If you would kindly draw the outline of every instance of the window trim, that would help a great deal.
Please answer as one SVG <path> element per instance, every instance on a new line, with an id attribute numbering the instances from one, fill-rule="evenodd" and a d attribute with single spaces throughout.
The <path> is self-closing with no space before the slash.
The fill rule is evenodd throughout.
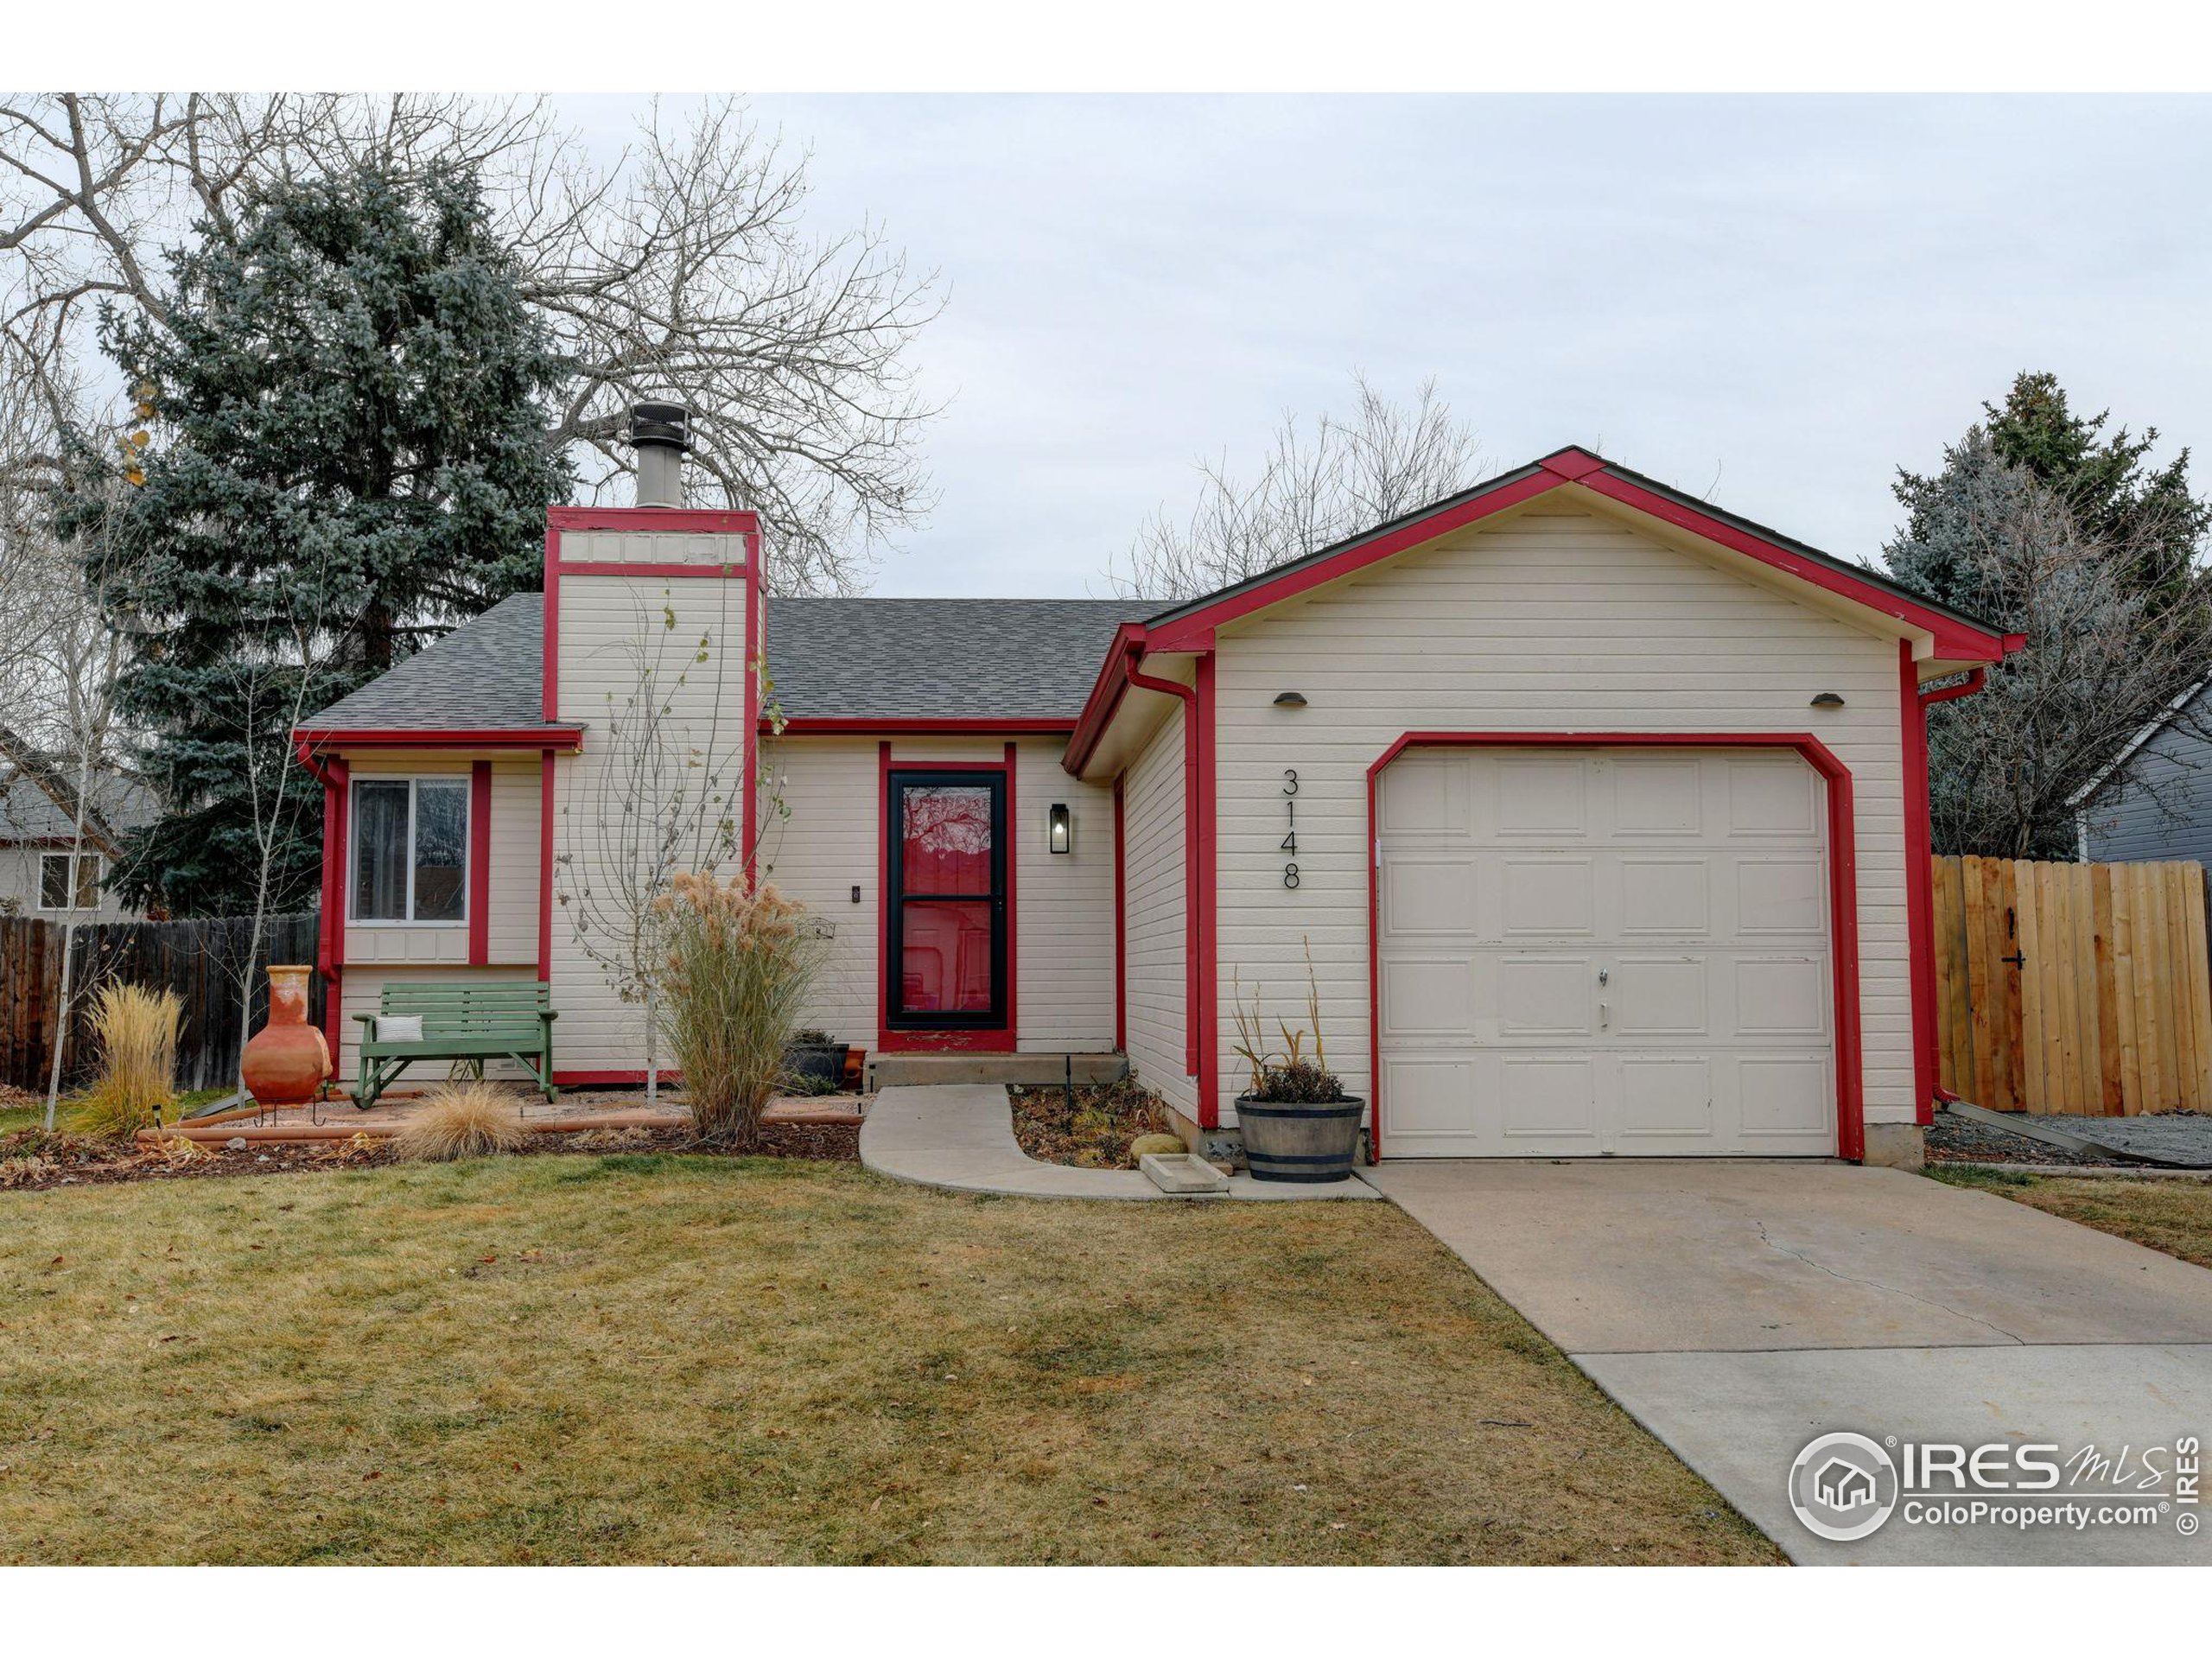
<path id="1" fill-rule="evenodd" d="M 447 930 L 468 928 L 474 850 L 473 816 L 475 805 L 470 772 L 353 774 L 348 783 L 346 874 L 346 925 L 365 929 Z M 363 785 L 404 783 L 408 788 L 405 918 L 363 918 L 359 913 L 359 859 L 362 848 L 359 794 Z M 461 879 L 461 915 L 452 919 L 417 919 L 413 916 L 416 906 L 416 805 L 420 785 L 428 783 L 456 786 L 463 800 Z"/>
<path id="2" fill-rule="evenodd" d="M 35 887 L 35 910 L 41 914 L 60 915 L 98 911 L 105 897 L 103 887 L 105 878 L 104 860 L 99 853 L 64 851 L 42 851 L 38 854 Z M 49 906 L 44 902 L 45 889 L 44 873 L 48 860 L 68 860 L 73 866 L 88 862 L 93 867 L 95 888 L 92 902 Z M 81 881 L 73 882 L 68 889 L 74 898 L 81 889 Z"/>

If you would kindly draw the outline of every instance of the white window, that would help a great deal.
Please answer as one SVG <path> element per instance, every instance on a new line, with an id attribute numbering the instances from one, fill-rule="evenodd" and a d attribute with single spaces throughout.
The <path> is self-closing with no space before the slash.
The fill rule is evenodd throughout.
<path id="1" fill-rule="evenodd" d="M 72 855 L 65 852 L 41 855 L 38 909 L 63 912 L 73 908 L 70 897 Z M 96 909 L 99 902 L 100 861 L 97 855 L 79 855 L 74 858 L 76 893 L 74 909 Z"/>
<path id="2" fill-rule="evenodd" d="M 355 921 L 457 925 L 465 921 L 470 786 L 467 778 L 438 777 L 410 779 L 364 779 L 354 783 L 350 843 L 352 848 L 351 914 Z"/>

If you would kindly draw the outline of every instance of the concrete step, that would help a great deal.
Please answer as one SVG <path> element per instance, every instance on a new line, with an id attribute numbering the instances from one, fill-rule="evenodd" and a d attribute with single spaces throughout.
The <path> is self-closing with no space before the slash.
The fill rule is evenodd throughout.
<path id="1" fill-rule="evenodd" d="M 1013 1054 L 962 1052 L 903 1054 L 870 1053 L 866 1065 L 865 1090 L 870 1093 L 886 1087 L 946 1084 L 989 1084 L 1041 1086 L 1063 1083 L 1071 1059 L 1074 1081 L 1078 1084 L 1107 1084 L 1128 1075 L 1127 1058 L 1117 1052 L 1065 1053 L 1056 1052 Z"/>

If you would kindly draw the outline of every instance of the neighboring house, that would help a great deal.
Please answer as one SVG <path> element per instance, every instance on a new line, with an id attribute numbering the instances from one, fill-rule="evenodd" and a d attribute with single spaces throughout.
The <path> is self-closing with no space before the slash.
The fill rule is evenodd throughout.
<path id="1" fill-rule="evenodd" d="M 573 1082 L 639 1077 L 640 1024 L 579 951 L 554 881 L 590 879 L 594 770 L 611 765 L 604 717 L 629 619 L 663 615 L 681 638 L 744 629 L 788 724 L 777 734 L 755 675 L 738 676 L 770 779 L 742 806 L 760 873 L 809 905 L 834 938 L 832 969 L 808 1021 L 871 1050 L 1029 1053 L 1056 1077 L 1061 1052 L 1122 1052 L 1192 1135 L 1235 1124 L 1234 996 L 1302 1024 L 1310 955 L 1330 1065 L 1369 1101 L 1381 1156 L 1791 1154 L 1911 1160 L 1936 1092 L 1923 683 L 2000 658 L 2020 642 L 1846 563 L 1572 448 L 1260 576 L 1188 603 L 761 597 L 758 524 L 748 512 L 555 508 L 550 515 L 545 593 L 512 599 L 306 724 L 297 736 L 328 800 L 323 961 L 342 1076 L 355 1074 L 354 1024 L 391 976 L 534 976 L 553 986 L 559 1073 Z M 703 719 L 696 683 L 671 693 L 678 718 Z"/>
<path id="2" fill-rule="evenodd" d="M 78 842 L 75 817 L 31 778 L 13 766 L 0 767 L 0 913 L 66 920 L 70 910 L 73 880 L 76 889 L 75 912 L 77 920 L 140 920 L 143 912 L 119 903 L 106 891 L 114 850 L 102 846 L 95 835 Z M 153 790 L 133 775 L 111 767 L 94 773 L 90 799 L 107 827 L 119 833 L 143 828 L 159 814 Z M 74 776 L 67 761 L 54 763 L 73 785 Z"/>
<path id="3" fill-rule="evenodd" d="M 2130 739 L 2117 753 L 2068 804 L 2075 810 L 2078 855 L 2083 861 L 2113 862 L 2194 859 L 2212 868 L 2212 676 L 2190 685 Z"/>

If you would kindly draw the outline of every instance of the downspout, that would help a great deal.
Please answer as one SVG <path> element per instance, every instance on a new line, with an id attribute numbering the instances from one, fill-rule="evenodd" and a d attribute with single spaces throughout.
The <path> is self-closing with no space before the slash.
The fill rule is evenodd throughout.
<path id="1" fill-rule="evenodd" d="M 1923 779 L 1919 792 L 1924 812 L 1927 790 L 1925 780 L 1927 753 L 1924 733 L 1927 708 L 1972 695 L 1985 688 L 1987 668 L 1977 665 L 1958 683 L 1916 693 L 1922 730 L 1920 753 Z M 1933 1053 L 1927 1056 L 1931 1093 L 1936 1104 L 1950 1104 L 1961 1099 L 1940 1084 L 1940 1058 Z M 1923 868 L 1914 872 L 1915 885 L 1933 889 L 1925 856 L 1921 859 Z M 1929 949 L 1933 950 L 1932 889 L 1924 902 L 1929 920 Z M 1931 1005 L 1928 1023 L 1931 1043 L 1936 1028 L 1936 1016 Z M 1925 969 L 1932 981 L 1932 960 Z M 2012 636 L 2006 636 L 2007 649 L 2012 648 Z"/>

